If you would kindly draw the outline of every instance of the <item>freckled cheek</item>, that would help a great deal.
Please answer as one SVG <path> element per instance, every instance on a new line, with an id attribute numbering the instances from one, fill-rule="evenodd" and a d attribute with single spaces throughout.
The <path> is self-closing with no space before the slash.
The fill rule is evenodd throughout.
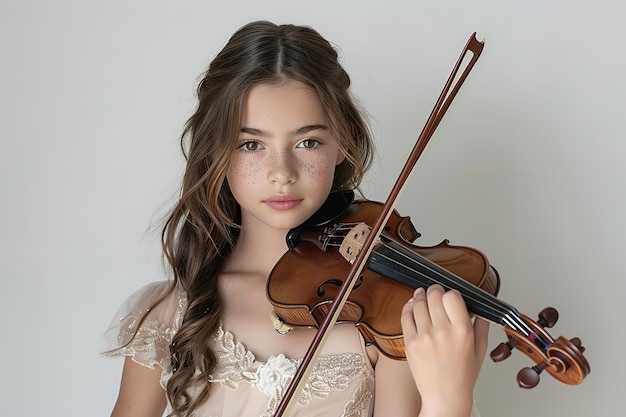
<path id="1" fill-rule="evenodd" d="M 311 161 L 304 167 L 310 182 L 316 184 L 321 189 L 327 189 L 332 186 L 335 168 L 334 162 L 335 161 L 327 157 L 320 157 Z"/>
<path id="2" fill-rule="evenodd" d="M 244 162 L 240 160 L 232 159 L 227 172 L 227 178 L 232 192 L 236 194 L 238 190 L 244 190 L 253 189 L 258 182 L 258 176 L 259 168 L 253 164 Z"/>

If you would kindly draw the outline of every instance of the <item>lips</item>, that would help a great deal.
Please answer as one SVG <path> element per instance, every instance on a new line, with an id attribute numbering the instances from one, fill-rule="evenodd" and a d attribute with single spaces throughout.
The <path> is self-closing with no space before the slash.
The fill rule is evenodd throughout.
<path id="1" fill-rule="evenodd" d="M 288 210 L 294 208 L 302 202 L 302 199 L 297 197 L 286 195 L 276 195 L 263 201 L 264 203 L 273 209 L 278 210 Z"/>

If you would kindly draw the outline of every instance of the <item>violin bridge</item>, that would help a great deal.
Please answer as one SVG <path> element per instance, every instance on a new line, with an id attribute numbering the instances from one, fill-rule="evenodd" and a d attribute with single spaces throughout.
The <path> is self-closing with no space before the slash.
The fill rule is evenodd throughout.
<path id="1" fill-rule="evenodd" d="M 339 249 L 340 254 L 349 262 L 352 264 L 356 259 L 362 248 L 370 232 L 370 227 L 365 223 L 361 222 L 351 229 L 345 236 Z"/>

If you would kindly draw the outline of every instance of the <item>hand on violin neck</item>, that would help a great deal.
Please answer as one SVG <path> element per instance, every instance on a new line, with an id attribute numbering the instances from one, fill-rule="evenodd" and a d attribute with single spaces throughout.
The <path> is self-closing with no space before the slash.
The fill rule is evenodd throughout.
<path id="1" fill-rule="evenodd" d="M 439 285 L 434 285 L 425 290 L 419 287 L 403 308 L 401 320 L 406 354 L 413 377 L 422 398 L 422 408 L 419 417 L 442 416 L 470 416 L 473 400 L 473 391 L 487 348 L 488 322 L 479 318 L 472 321 L 460 293 L 454 290 L 446 291 Z"/>

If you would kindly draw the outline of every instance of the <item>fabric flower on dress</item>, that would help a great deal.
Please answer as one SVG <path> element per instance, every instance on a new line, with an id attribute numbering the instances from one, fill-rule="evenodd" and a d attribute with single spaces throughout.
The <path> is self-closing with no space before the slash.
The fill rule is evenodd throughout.
<path id="1" fill-rule="evenodd" d="M 296 373 L 297 367 L 294 361 L 288 359 L 282 354 L 277 355 L 279 356 L 270 357 L 267 362 L 259 367 L 257 371 L 258 378 L 257 381 L 257 388 L 271 398 L 280 397 Z"/>

